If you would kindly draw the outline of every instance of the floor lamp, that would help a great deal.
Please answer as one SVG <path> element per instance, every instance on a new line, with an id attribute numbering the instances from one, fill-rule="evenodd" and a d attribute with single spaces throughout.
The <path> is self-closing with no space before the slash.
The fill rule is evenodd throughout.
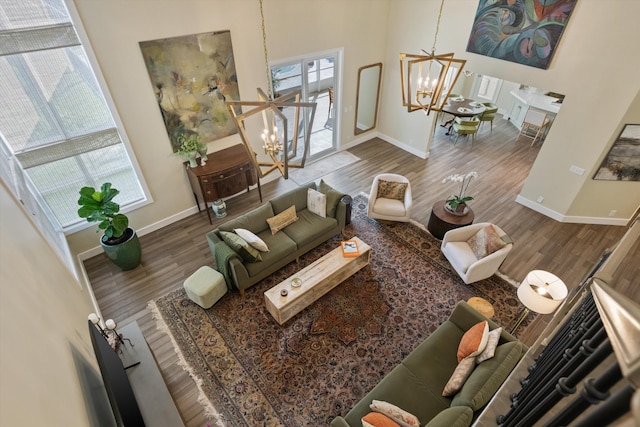
<path id="1" fill-rule="evenodd" d="M 520 301 L 525 307 L 509 333 L 514 334 L 517 329 L 529 313 L 531 311 L 541 314 L 548 314 L 554 312 L 567 296 L 568 292 L 567 288 L 561 279 L 551 273 L 541 270 L 534 270 L 529 272 L 518 288 L 517 295 Z"/>

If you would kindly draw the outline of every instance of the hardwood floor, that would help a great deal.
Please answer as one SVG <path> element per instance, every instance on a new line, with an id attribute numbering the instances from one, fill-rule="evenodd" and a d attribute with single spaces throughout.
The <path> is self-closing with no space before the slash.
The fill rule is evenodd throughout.
<path id="1" fill-rule="evenodd" d="M 414 204 L 412 218 L 426 226 L 433 203 L 460 190 L 454 183 L 443 184 L 442 179 L 452 173 L 478 172 L 479 177 L 471 183 L 468 193 L 476 198 L 471 204 L 475 214 L 475 222 L 494 222 L 505 230 L 516 244 L 500 271 L 518 282 L 532 269 L 548 270 L 559 276 L 571 288 L 576 287 L 598 261 L 604 250 L 613 247 L 626 231 L 624 227 L 559 223 L 514 202 L 538 153 L 539 145 L 531 147 L 527 139 L 516 141 L 517 131 L 509 122 L 496 118 L 492 134 L 486 124 L 473 145 L 462 136 L 455 146 L 438 126 L 428 160 L 423 160 L 379 139 L 373 139 L 348 150 L 361 159 L 348 167 L 329 173 L 323 177 L 329 184 L 349 194 L 368 193 L 374 176 L 383 172 L 399 173 L 410 179 L 413 190 Z M 112 318 L 122 325 L 136 319 L 157 360 L 169 389 L 187 426 L 205 427 L 207 420 L 197 400 L 197 388 L 189 376 L 179 365 L 169 338 L 158 330 L 147 306 L 148 302 L 182 286 L 183 281 L 200 266 L 214 263 L 204 235 L 218 224 L 257 206 L 259 202 L 257 190 L 227 200 L 228 217 L 210 225 L 205 211 L 140 238 L 143 249 L 143 265 L 132 271 L 123 272 L 109 262 L 105 255 L 100 255 L 85 261 L 85 267 L 104 318 Z M 264 201 L 296 187 L 295 183 L 279 178 L 262 185 Z M 625 266 L 622 292 L 638 288 L 639 264 Z M 527 343 L 533 343 L 546 320 L 540 316 L 520 338 Z M 640 245 L 636 244 L 633 249 L 633 259 L 640 259 Z"/>

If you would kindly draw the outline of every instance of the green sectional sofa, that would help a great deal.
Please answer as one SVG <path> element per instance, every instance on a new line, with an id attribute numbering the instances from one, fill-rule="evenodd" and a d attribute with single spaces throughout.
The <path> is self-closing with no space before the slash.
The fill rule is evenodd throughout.
<path id="1" fill-rule="evenodd" d="M 491 331 L 499 326 L 487 319 L 465 302 L 461 301 L 457 305 L 448 319 L 388 374 L 353 408 L 344 417 L 338 416 L 331 423 L 331 427 L 362 427 L 361 418 L 372 411 L 369 406 L 373 400 L 386 401 L 416 416 L 423 427 L 462 427 L 471 425 L 474 418 L 493 396 L 522 357 L 527 352 L 527 347 L 507 332 L 502 332 L 494 357 L 477 365 L 458 393 L 451 397 L 442 397 L 443 389 L 457 366 L 457 352 L 460 341 L 465 332 L 482 320 L 488 320 Z"/>
<path id="2" fill-rule="evenodd" d="M 318 185 L 314 182 L 301 186 L 270 201 L 234 219 L 228 221 L 206 235 L 211 251 L 215 258 L 218 271 L 222 273 L 230 291 L 236 289 L 242 293 L 248 288 L 330 238 L 342 232 L 347 222 L 347 213 L 350 212 L 351 197 L 335 190 L 322 181 Z M 221 231 L 232 232 L 238 228 L 249 230 L 265 242 L 270 251 L 260 253 L 262 260 L 257 262 L 247 262 L 222 239 Z M 267 220 L 284 211 L 292 205 L 296 206 L 296 213 L 299 219 L 273 235 Z M 327 195 L 326 219 L 307 210 L 307 195 L 308 187 Z"/>

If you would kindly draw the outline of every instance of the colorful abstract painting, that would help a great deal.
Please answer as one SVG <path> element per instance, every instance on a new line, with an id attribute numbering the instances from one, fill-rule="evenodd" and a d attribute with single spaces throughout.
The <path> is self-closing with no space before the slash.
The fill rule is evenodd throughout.
<path id="1" fill-rule="evenodd" d="M 170 141 L 175 152 L 178 148 L 176 140 L 179 135 L 197 133 L 204 143 L 237 133 L 236 125 L 225 104 L 225 99 L 239 100 L 239 94 L 230 31 L 221 31 L 140 42 L 140 47 L 166 128 Z"/>
<path id="2" fill-rule="evenodd" d="M 466 51 L 544 69 L 549 67 L 553 54 L 575 6 L 577 0 L 480 0 Z"/>
<path id="3" fill-rule="evenodd" d="M 624 128 L 600 166 L 593 179 L 598 180 L 640 181 L 640 125 L 631 124 L 627 124 Z"/>

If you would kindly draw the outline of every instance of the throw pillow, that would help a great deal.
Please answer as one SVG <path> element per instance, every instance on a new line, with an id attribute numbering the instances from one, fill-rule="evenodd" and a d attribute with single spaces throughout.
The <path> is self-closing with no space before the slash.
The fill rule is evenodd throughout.
<path id="1" fill-rule="evenodd" d="M 415 426 L 419 426 L 420 424 L 418 418 L 414 415 L 390 403 L 383 401 L 376 400 L 372 400 L 370 407 L 373 411 L 381 413 L 392 419 L 396 422 L 402 425 Z"/>
<path id="2" fill-rule="evenodd" d="M 458 346 L 457 357 L 458 362 L 460 362 L 467 357 L 479 355 L 484 349 L 487 343 L 488 337 L 489 326 L 487 321 L 481 321 L 469 329 L 463 336 Z"/>
<path id="3" fill-rule="evenodd" d="M 489 225 L 479 230 L 476 234 L 469 239 L 467 241 L 477 259 L 481 259 L 495 252 L 508 244 L 500 236 L 492 225 Z"/>
<path id="4" fill-rule="evenodd" d="M 371 412 L 366 415 L 361 419 L 363 427 L 402 427 L 398 423 L 394 422 L 394 421 L 383 414 L 378 412 Z"/>
<path id="5" fill-rule="evenodd" d="M 249 262 L 255 262 L 262 261 L 260 253 L 243 239 L 236 234 L 229 232 L 224 231 L 220 231 L 220 234 L 224 242 L 241 257 L 244 261 Z"/>
<path id="6" fill-rule="evenodd" d="M 271 218 L 267 219 L 267 223 L 269 224 L 272 234 L 275 234 L 287 226 L 298 220 L 296 213 L 295 205 L 292 205 L 287 209 Z"/>
<path id="7" fill-rule="evenodd" d="M 471 356 L 463 359 L 458 364 L 452 375 L 446 385 L 442 393 L 442 395 L 446 397 L 451 396 L 455 394 L 461 389 L 465 382 L 471 374 L 476 366 L 475 357 Z"/>
<path id="8" fill-rule="evenodd" d="M 344 194 L 336 190 L 327 184 L 321 179 L 320 183 L 317 190 L 327 196 L 326 205 L 326 216 L 330 217 L 335 218 L 337 205 Z"/>
<path id="9" fill-rule="evenodd" d="M 263 252 L 268 252 L 269 248 L 263 240 L 252 232 L 245 229 L 239 228 L 234 230 L 234 232 L 243 239 L 249 244 L 256 249 Z"/>
<path id="10" fill-rule="evenodd" d="M 320 192 L 313 189 L 309 188 L 307 192 L 307 209 L 311 212 L 324 218 L 326 218 L 327 210 L 326 212 L 327 196 Z"/>
<path id="11" fill-rule="evenodd" d="M 378 186 L 377 197 L 380 198 L 396 199 L 397 200 L 404 201 L 406 189 L 407 189 L 408 185 L 407 183 L 396 182 L 388 181 L 380 179 L 378 182 Z"/>
<path id="12" fill-rule="evenodd" d="M 497 348 L 500 337 L 502 331 L 502 327 L 493 330 L 489 332 L 488 337 L 487 343 L 485 349 L 478 356 L 476 360 L 477 364 L 494 357 L 496 347 Z"/>

